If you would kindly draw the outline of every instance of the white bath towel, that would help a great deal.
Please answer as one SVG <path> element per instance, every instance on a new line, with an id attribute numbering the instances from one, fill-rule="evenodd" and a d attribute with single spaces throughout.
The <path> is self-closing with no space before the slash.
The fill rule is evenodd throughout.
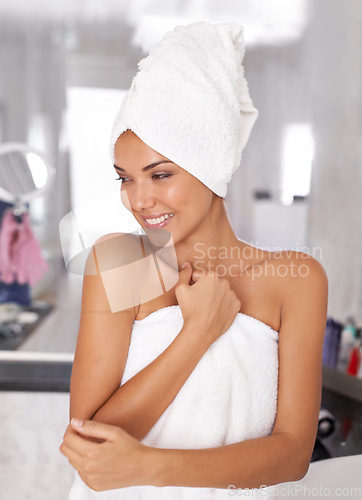
<path id="1" fill-rule="evenodd" d="M 278 333 L 265 323 L 242 313 L 238 313 L 231 327 L 216 341 L 210 347 L 201 359 L 173 401 L 142 441 L 146 445 L 161 448 L 198 449 L 215 447 L 269 435 L 272 431 L 276 415 L 278 380 Z M 126 366 L 122 380 L 123 384 L 150 363 L 166 349 L 181 330 L 183 322 L 180 306 L 170 306 L 156 311 L 145 318 L 134 323 Z M 90 500 L 94 499 L 109 500 L 208 500 L 229 498 L 231 491 L 227 489 L 203 488 L 138 486 L 100 492 L 93 492 L 76 473 L 69 500 Z M 259 492 L 264 497 L 272 494 L 272 487 Z"/>
<path id="2" fill-rule="evenodd" d="M 258 114 L 250 97 L 242 63 L 245 50 L 242 27 L 235 23 L 210 23 L 202 21 L 184 26 L 180 25 L 164 35 L 162 39 L 138 65 L 139 70 L 133 79 L 116 117 L 111 135 L 111 156 L 114 161 L 114 145 L 121 133 L 129 128 L 146 144 L 197 178 L 218 195 L 224 198 L 233 172 L 239 167 L 242 153 Z"/>

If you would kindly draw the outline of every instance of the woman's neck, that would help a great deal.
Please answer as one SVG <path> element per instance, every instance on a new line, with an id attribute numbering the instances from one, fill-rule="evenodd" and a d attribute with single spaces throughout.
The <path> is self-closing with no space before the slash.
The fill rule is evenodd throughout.
<path id="1" fill-rule="evenodd" d="M 218 270 L 220 274 L 228 273 L 231 265 L 235 271 L 235 264 L 239 265 L 243 267 L 245 259 L 245 249 L 250 246 L 237 239 L 233 230 L 225 208 L 224 202 L 220 200 L 217 206 L 213 208 L 212 216 L 199 228 L 185 239 L 175 244 L 177 259 L 179 266 L 185 261 L 190 261 L 193 269 L 202 272 L 210 270 Z"/>

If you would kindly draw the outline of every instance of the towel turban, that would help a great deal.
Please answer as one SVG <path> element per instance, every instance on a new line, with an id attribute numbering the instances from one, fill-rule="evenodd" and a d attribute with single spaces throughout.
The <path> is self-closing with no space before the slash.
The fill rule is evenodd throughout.
<path id="1" fill-rule="evenodd" d="M 165 34 L 161 41 L 138 64 L 138 71 L 125 95 L 114 123 L 111 135 L 111 156 L 114 161 L 114 146 L 119 136 L 128 129 L 132 130 L 144 143 L 194 176 L 220 197 L 225 197 L 228 183 L 234 171 L 239 167 L 242 153 L 258 114 L 250 97 L 242 63 L 245 51 L 242 27 L 235 23 L 210 23 L 202 21 L 192 23 L 186 26 L 180 25 Z"/>

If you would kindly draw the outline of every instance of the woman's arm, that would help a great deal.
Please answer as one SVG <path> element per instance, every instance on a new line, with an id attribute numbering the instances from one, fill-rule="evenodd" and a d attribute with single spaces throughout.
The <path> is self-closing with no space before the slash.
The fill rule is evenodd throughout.
<path id="1" fill-rule="evenodd" d="M 208 348 L 232 323 L 240 307 L 240 303 L 231 289 L 226 280 L 220 280 L 217 276 L 209 277 L 190 287 L 191 276 L 197 280 L 197 273 L 192 273 L 192 269 L 190 265 L 181 270 L 178 282 L 176 286 L 176 292 L 183 305 L 184 325 L 172 343 L 151 363 L 115 391 L 111 398 L 96 412 L 92 419 L 109 424 L 118 425 L 134 437 L 140 440 L 148 433 L 174 399 Z M 184 304 L 182 291 L 187 292 L 188 299 L 197 310 L 190 311 L 188 304 Z M 191 294 L 203 297 L 201 301 L 196 300 L 188 294 L 191 290 Z M 207 312 L 208 323 L 202 317 L 202 309 Z M 206 301 L 209 301 L 204 308 L 197 306 Z M 219 301 L 223 303 L 223 307 L 217 308 Z"/>
<path id="2" fill-rule="evenodd" d="M 132 327 L 136 314 L 135 308 L 131 308 L 115 313 L 111 312 L 107 297 L 97 265 L 94 246 L 87 258 L 84 274 L 80 322 L 70 384 L 70 418 L 75 417 L 83 419 L 91 419 L 96 412 L 113 393 L 119 387 L 126 362 Z M 111 234 L 98 239 L 95 245 L 113 237 Z"/>
<path id="3" fill-rule="evenodd" d="M 174 399 L 192 372 L 207 349 L 194 334 L 194 328 L 185 325 L 171 344 L 152 362 L 115 391 L 111 398 L 96 412 L 92 419 L 100 422 L 120 426 L 131 435 L 140 440 L 148 433 Z"/>
<path id="4" fill-rule="evenodd" d="M 202 337 L 202 328 L 197 321 L 184 323 L 183 327 L 175 339 L 166 350 L 151 363 L 120 387 L 121 380 L 126 362 L 132 327 L 135 317 L 135 308 L 115 313 L 111 313 L 95 255 L 91 253 L 87 261 L 83 287 L 81 318 L 77 344 L 71 379 L 70 398 L 70 418 L 92 419 L 101 422 L 120 426 L 133 436 L 140 440 L 148 433 L 176 396 L 213 340 L 208 332 Z M 191 265 L 180 273 L 178 285 L 189 284 L 192 272 Z M 216 295 L 225 298 L 234 293 L 215 281 Z M 233 320 L 232 305 L 226 313 Z M 104 237 L 97 242 L 102 243 L 108 237 Z M 113 259 L 107 246 L 106 253 Z M 210 294 L 211 300 L 215 299 L 215 295 Z M 92 265 L 96 272 L 91 273 Z M 211 285 L 205 282 L 202 287 Z M 215 322 L 215 328 L 221 326 Z M 120 293 L 123 287 L 119 284 Z M 197 293 L 203 293 L 201 288 Z"/>
<path id="5" fill-rule="evenodd" d="M 190 329 L 185 327 L 168 348 L 153 362 L 124 385 L 120 386 L 127 358 L 132 328 L 136 315 L 136 306 L 119 312 L 111 312 L 107 296 L 98 265 L 95 248 L 99 245 L 103 245 L 102 250 L 112 262 L 114 252 L 115 244 L 114 235 L 107 235 L 98 239 L 87 258 L 84 275 L 80 322 L 76 348 L 72 370 L 70 388 L 70 418 L 92 419 L 121 426 L 130 433 L 140 439 L 148 432 L 177 394 L 206 350 L 200 342 L 190 335 Z M 127 240 L 122 234 L 122 253 L 129 254 L 135 242 Z M 125 283 L 119 283 L 119 294 L 124 293 Z"/>
<path id="6" fill-rule="evenodd" d="M 204 352 L 185 332 L 176 339 L 165 353 L 148 367 L 122 387 L 120 385 L 126 363 L 133 324 L 136 316 L 137 304 L 130 308 L 117 312 L 111 312 L 107 294 L 116 292 L 121 306 L 123 301 L 122 294 L 128 294 L 127 282 L 134 278 L 123 273 L 123 281 L 118 284 L 119 277 L 114 273 L 115 286 L 111 284 L 109 291 L 102 281 L 97 255 L 102 255 L 110 265 L 116 265 L 114 256 L 116 252 L 123 253 L 118 260 L 126 262 L 135 257 L 141 247 L 139 241 L 133 235 L 109 234 L 98 239 L 88 256 L 84 273 L 80 322 L 70 384 L 70 418 L 92 419 L 123 426 L 130 432 L 134 433 L 141 439 L 137 426 L 146 432 L 151 428 L 179 390 Z M 173 372 L 174 378 L 168 379 L 165 375 L 165 370 Z M 160 406 L 155 416 L 155 402 Z M 151 403 L 149 410 L 145 404 L 144 401 Z M 186 366 L 184 374 L 182 363 Z"/>

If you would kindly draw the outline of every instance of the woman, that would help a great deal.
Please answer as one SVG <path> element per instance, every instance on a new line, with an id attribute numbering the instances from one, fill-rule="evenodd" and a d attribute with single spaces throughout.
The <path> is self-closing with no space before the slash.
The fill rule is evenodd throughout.
<path id="1" fill-rule="evenodd" d="M 112 158 L 121 182 L 121 199 L 144 229 L 147 236 L 108 235 L 97 241 L 88 259 L 84 278 L 81 319 L 71 381 L 70 417 L 75 419 L 67 428 L 61 448 L 77 472 L 69 499 L 93 498 L 105 489 L 104 499 L 225 498 L 237 488 L 262 488 L 302 478 L 308 469 L 316 436 L 321 394 L 321 360 L 327 309 L 327 278 L 321 265 L 309 255 L 297 252 L 267 252 L 236 238 L 223 203 L 228 183 L 237 167 L 257 114 L 250 99 L 241 64 L 244 52 L 241 27 L 234 24 L 195 23 L 170 31 L 141 64 L 117 116 L 112 135 Z M 159 265 L 154 269 L 151 253 Z"/>

